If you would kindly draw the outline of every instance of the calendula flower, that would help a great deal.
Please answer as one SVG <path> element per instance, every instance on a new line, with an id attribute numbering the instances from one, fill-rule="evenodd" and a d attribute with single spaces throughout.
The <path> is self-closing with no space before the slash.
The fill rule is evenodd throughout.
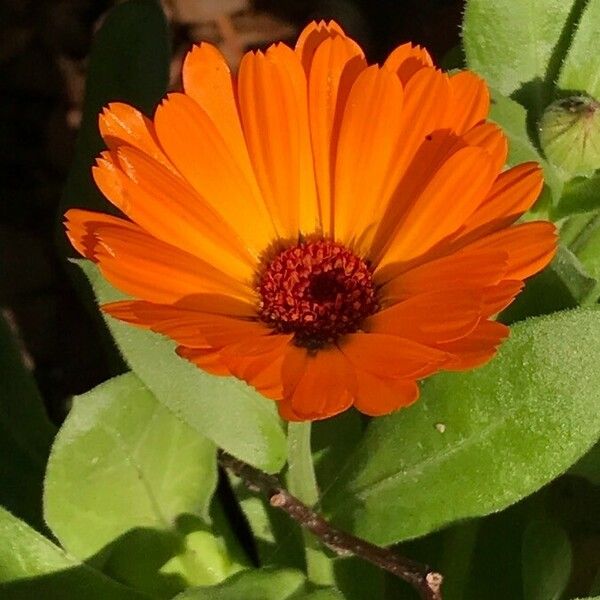
<path id="1" fill-rule="evenodd" d="M 509 329 L 491 319 L 520 292 L 524 279 L 545 267 L 555 252 L 555 228 L 547 222 L 513 223 L 533 204 L 543 184 L 539 167 L 531 162 L 503 171 L 508 144 L 498 126 L 486 121 L 490 98 L 484 81 L 468 71 L 449 76 L 436 69 L 427 51 L 407 43 L 394 50 L 382 66 L 368 65 L 361 49 L 335 23 L 309 24 L 293 49 L 283 44 L 245 55 L 234 80 L 220 52 L 208 43 L 193 47 L 183 65 L 183 93 L 168 94 L 150 121 L 134 108 L 115 102 L 100 116 L 100 130 L 108 147 L 93 170 L 96 184 L 129 220 L 80 210 L 67 212 L 68 234 L 77 251 L 96 262 L 105 279 L 136 299 L 102 306 L 113 317 L 163 334 L 178 342 L 177 353 L 209 373 L 239 377 L 276 402 L 281 415 L 287 420 L 313 420 L 332 416 L 352 406 L 369 415 L 383 415 L 418 399 L 417 381 L 441 370 L 467 370 L 489 361 Z"/>

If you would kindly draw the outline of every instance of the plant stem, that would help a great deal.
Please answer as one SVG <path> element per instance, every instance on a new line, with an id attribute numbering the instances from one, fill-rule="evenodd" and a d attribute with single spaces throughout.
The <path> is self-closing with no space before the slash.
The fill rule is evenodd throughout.
<path id="1" fill-rule="evenodd" d="M 403 579 L 413 586 L 423 600 L 442 600 L 441 586 L 442 576 L 427 566 L 401 556 L 389 549 L 380 547 L 340 530 L 328 523 L 325 519 L 283 488 L 277 477 L 267 474 L 244 462 L 237 459 L 219 449 L 219 462 L 222 467 L 230 470 L 241 479 L 249 489 L 262 492 L 267 496 L 271 505 L 284 511 L 303 527 L 311 532 L 331 549 L 341 555 L 353 554 Z"/>
<path id="2" fill-rule="evenodd" d="M 304 422 L 289 422 L 288 427 L 288 470 L 287 479 L 289 491 L 311 509 L 318 502 L 319 496 L 312 458 L 311 443 L 311 421 Z M 334 581 L 332 561 L 325 553 L 318 539 L 308 531 L 303 530 L 307 571 L 309 580 L 318 585 L 332 585 Z"/>

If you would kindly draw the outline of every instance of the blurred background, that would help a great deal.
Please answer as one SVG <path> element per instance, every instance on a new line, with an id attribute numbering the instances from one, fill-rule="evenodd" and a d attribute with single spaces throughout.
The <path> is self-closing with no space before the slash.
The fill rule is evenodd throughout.
<path id="1" fill-rule="evenodd" d="M 113 2 L 105 0 L 2 0 L 0 11 L 0 310 L 19 341 L 25 364 L 33 371 L 53 422 L 61 423 L 72 395 L 84 392 L 114 374 L 114 365 L 106 365 L 106 353 L 94 341 L 98 333 L 92 318 L 76 294 L 55 240 L 55 225 L 63 186 L 71 163 L 82 110 L 89 53 L 94 35 Z M 208 41 L 219 46 L 234 70 L 245 50 L 267 47 L 271 42 L 281 40 L 293 43 L 300 29 L 311 19 L 335 19 L 363 46 L 371 62 L 381 61 L 394 46 L 409 40 L 427 47 L 438 63 L 458 46 L 463 0 L 254 0 L 161 0 L 170 28 L 172 50 L 169 89 L 179 89 L 181 61 L 193 42 Z"/>

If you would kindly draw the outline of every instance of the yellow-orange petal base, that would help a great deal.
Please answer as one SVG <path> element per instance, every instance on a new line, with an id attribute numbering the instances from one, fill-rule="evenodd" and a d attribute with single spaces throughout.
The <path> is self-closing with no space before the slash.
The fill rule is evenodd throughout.
<path id="1" fill-rule="evenodd" d="M 441 370 L 467 370 L 490 360 L 509 329 L 492 318 L 515 298 L 526 279 L 547 265 L 556 250 L 555 226 L 546 222 L 514 223 L 535 201 L 543 184 L 539 166 L 530 162 L 505 170 L 507 139 L 497 126 L 487 121 L 490 95 L 484 82 L 468 70 L 451 76 L 438 71 L 426 50 L 406 43 L 393 51 L 382 66 L 368 65 L 361 49 L 336 23 L 311 23 L 301 34 L 294 50 L 283 44 L 245 55 L 234 80 L 220 51 L 206 43 L 192 48 L 183 65 L 184 92 L 167 95 L 150 120 L 128 105 L 111 103 L 100 116 L 100 130 L 107 146 L 92 172 L 103 195 L 126 215 L 126 219 L 75 209 L 66 214 L 67 233 L 76 250 L 96 263 L 107 280 L 136 299 L 102 306 L 113 317 L 166 335 L 178 342 L 177 354 L 210 373 L 241 378 L 275 402 L 285 420 L 315 420 L 332 416 L 352 406 L 369 415 L 384 415 L 417 400 L 419 380 Z"/>

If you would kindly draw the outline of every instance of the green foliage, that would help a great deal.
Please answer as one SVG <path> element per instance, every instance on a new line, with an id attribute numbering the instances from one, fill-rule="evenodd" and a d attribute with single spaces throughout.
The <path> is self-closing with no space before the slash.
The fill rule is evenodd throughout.
<path id="1" fill-rule="evenodd" d="M 283 465 L 286 454 L 285 438 L 274 402 L 266 399 L 240 380 L 209 375 L 176 355 L 173 343 L 162 336 L 124 324 L 107 316 L 106 321 L 117 345 L 130 367 L 163 404 L 180 418 L 220 447 L 241 459 L 270 472 L 278 471 Z M 99 304 L 121 299 L 121 295 L 104 280 L 93 263 L 86 261 L 77 261 L 90 281 Z"/>
<path id="2" fill-rule="evenodd" d="M 600 350 L 600 313 L 590 310 L 577 310 L 526 321 L 513 326 L 509 341 L 501 347 L 498 357 L 485 367 L 466 373 L 437 375 L 423 385 L 422 398 L 412 407 L 372 422 L 332 490 L 325 498 L 325 507 L 338 523 L 377 543 L 388 544 L 424 534 L 458 519 L 486 514 L 502 509 L 534 491 L 563 472 L 591 447 L 600 434 L 600 421 L 597 390 L 600 385 L 600 373 L 596 367 Z"/>
<path id="3" fill-rule="evenodd" d="M 0 314 L 0 380 L 2 389 L 0 395 L 0 504 L 41 531 L 43 527 L 41 504 L 42 485 L 45 466 L 54 430 L 45 413 L 39 393 L 32 376 L 23 365 L 18 347 L 4 318 Z"/>
<path id="4" fill-rule="evenodd" d="M 222 543 L 207 529 L 208 508 L 216 483 L 216 459 L 214 445 L 176 417 L 160 404 L 135 375 L 127 374 L 110 381 L 75 399 L 73 408 L 55 440 L 47 470 L 44 501 L 46 521 L 64 548 L 80 559 L 86 560 L 101 552 L 107 570 L 119 578 L 151 591 L 164 590 L 165 598 L 184 588 L 186 582 L 194 584 L 218 582 L 235 570 Z"/>
<path id="5" fill-rule="evenodd" d="M 4 600 L 32 600 L 38 598 L 49 600 L 134 600 L 148 600 L 151 596 L 137 592 L 112 580 L 93 568 L 80 562 L 11 514 L 0 506 L 0 597 Z"/>
<path id="6" fill-rule="evenodd" d="M 561 66 L 558 84 L 562 90 L 573 90 L 586 92 L 595 99 L 600 99 L 600 56 L 596 50 L 597 42 L 600 31 L 600 0 L 588 0 L 579 20 L 568 51 Z"/>

